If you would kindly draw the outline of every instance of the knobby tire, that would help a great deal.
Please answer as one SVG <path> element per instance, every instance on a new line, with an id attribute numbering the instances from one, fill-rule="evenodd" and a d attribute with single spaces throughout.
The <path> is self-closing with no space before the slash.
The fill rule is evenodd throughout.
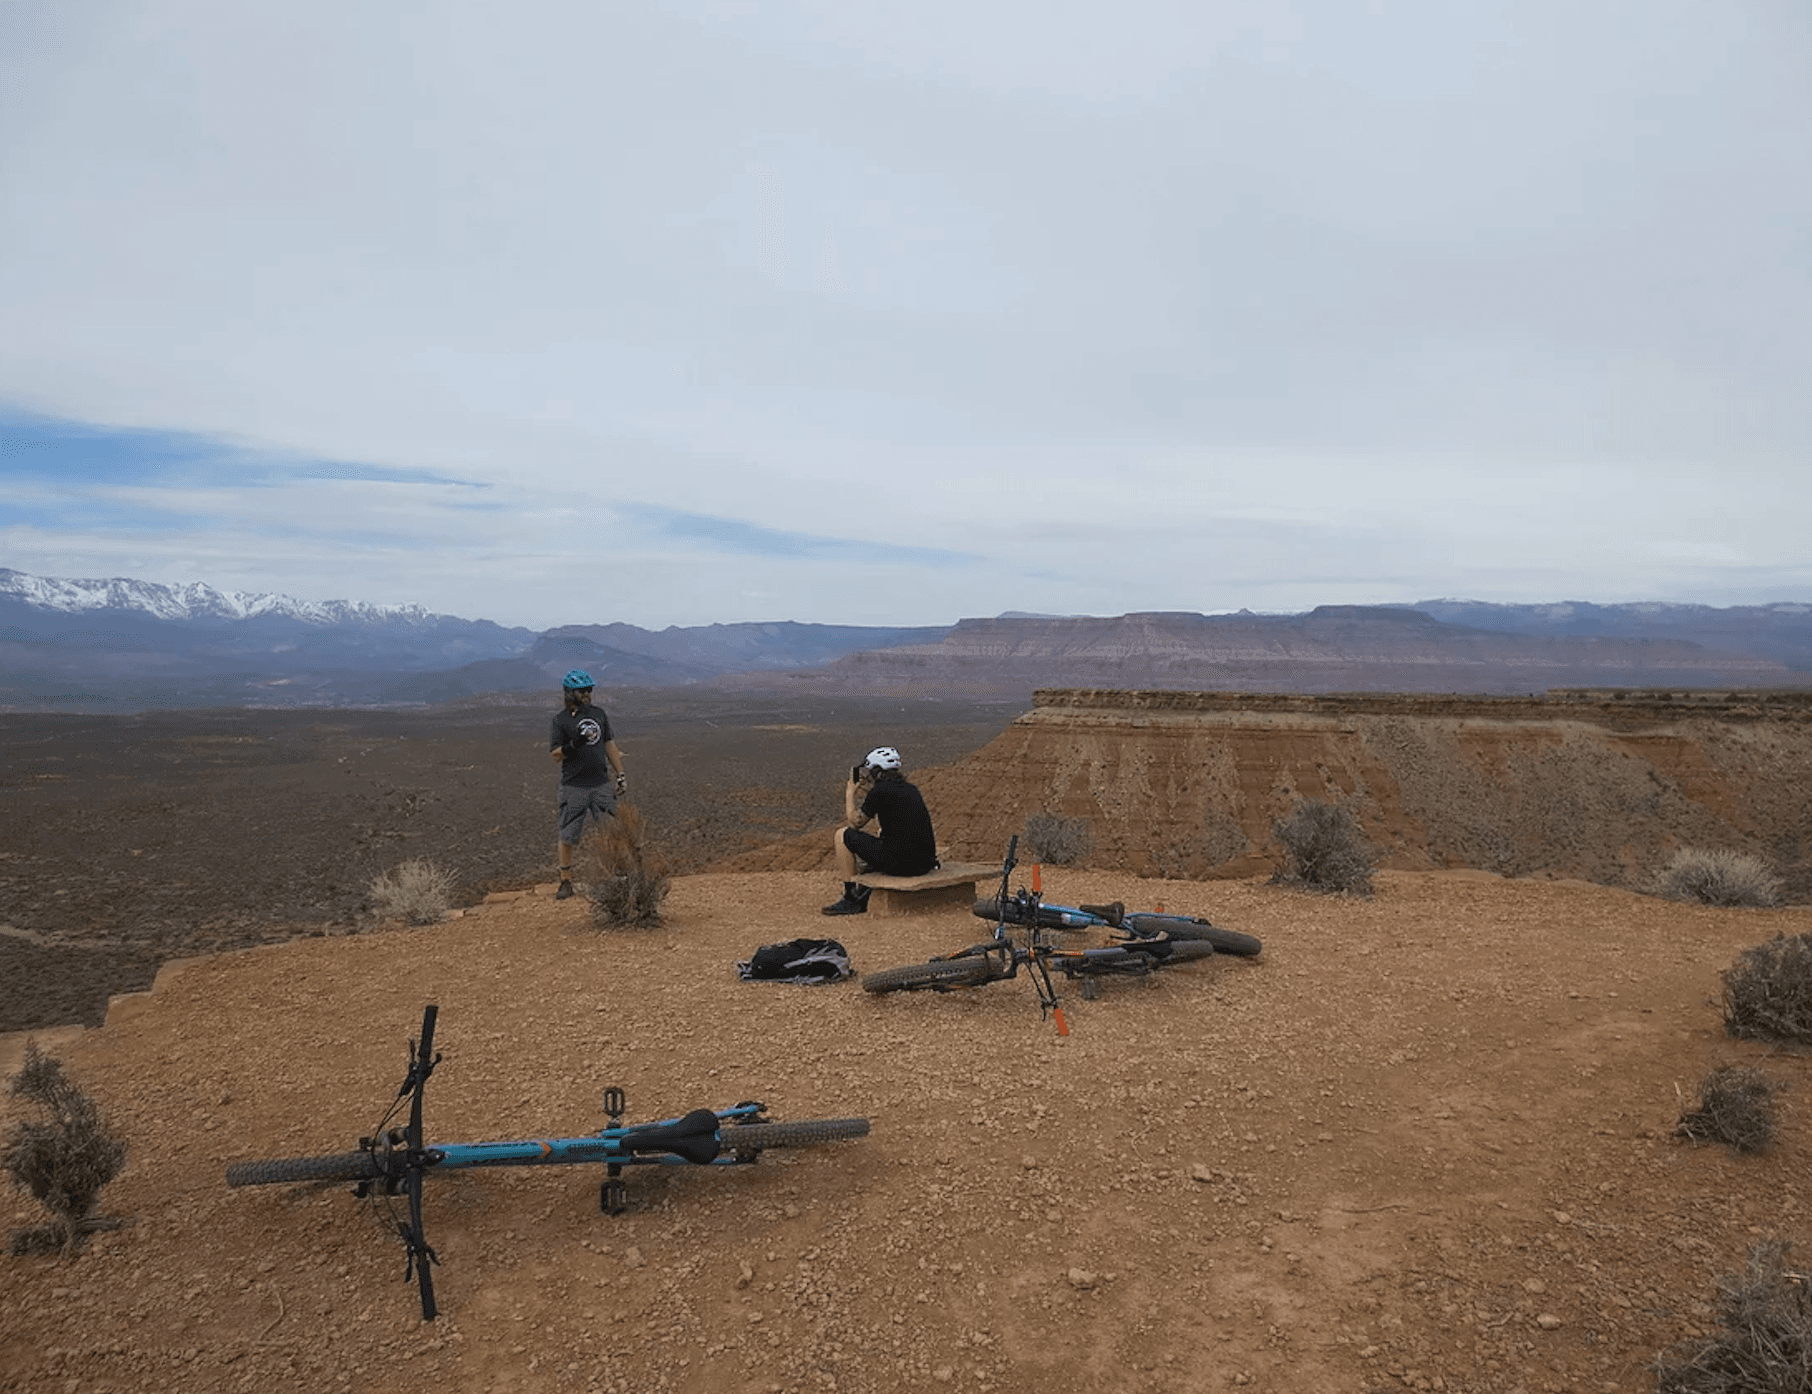
<path id="1" fill-rule="evenodd" d="M 300 1182 L 358 1182 L 380 1178 L 383 1173 L 377 1158 L 371 1152 L 358 1151 L 331 1156 L 286 1158 L 233 1163 L 226 1168 L 226 1182 L 229 1187 Z"/>
<path id="2" fill-rule="evenodd" d="M 1169 947 L 1169 953 L 1156 960 L 1158 966 L 1165 966 L 1214 957 L 1217 948 L 1211 943 L 1203 940 L 1172 940 Z"/>
<path id="3" fill-rule="evenodd" d="M 872 993 L 928 988 L 972 986 L 989 981 L 996 975 L 989 961 L 979 958 L 936 961 L 873 972 L 862 976 L 861 985 L 865 991 Z"/>
<path id="4" fill-rule="evenodd" d="M 1211 945 L 1216 952 L 1237 956 L 1257 956 L 1262 950 L 1261 940 L 1253 936 L 1205 924 L 1167 924 L 1164 931 L 1172 941 L 1202 941 Z"/>
<path id="5" fill-rule="evenodd" d="M 725 1149 L 738 1154 L 750 1153 L 770 1148 L 786 1148 L 805 1147 L 866 1136 L 870 1131 L 870 1121 L 866 1118 L 819 1119 L 747 1124 L 727 1127 L 720 1130 L 720 1139 Z"/>

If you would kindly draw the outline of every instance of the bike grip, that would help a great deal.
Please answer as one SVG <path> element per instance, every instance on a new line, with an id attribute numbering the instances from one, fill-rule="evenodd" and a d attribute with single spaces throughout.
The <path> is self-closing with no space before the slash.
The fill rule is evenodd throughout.
<path id="1" fill-rule="evenodd" d="M 1053 1009 L 1054 1018 L 1059 1036 L 1066 1038 L 1069 1034 L 1069 1030 L 1063 1009 L 1059 1006 Z"/>
<path id="2" fill-rule="evenodd" d="M 419 1050 L 422 1057 L 426 1058 L 431 1055 L 433 1038 L 438 1009 L 437 1004 L 428 1004 L 424 1010 Z"/>

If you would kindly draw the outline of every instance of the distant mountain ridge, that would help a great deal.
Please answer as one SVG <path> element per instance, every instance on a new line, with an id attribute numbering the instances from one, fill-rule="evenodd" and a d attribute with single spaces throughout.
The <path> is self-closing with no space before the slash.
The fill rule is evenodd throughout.
<path id="1" fill-rule="evenodd" d="M 585 667 L 601 685 L 660 687 L 702 682 L 730 672 L 807 669 L 863 649 L 938 638 L 949 628 L 832 626 L 792 622 L 723 624 L 650 630 L 623 623 L 565 626 L 542 633 L 432 612 L 418 605 L 388 606 L 342 600 L 315 602 L 273 593 L 229 592 L 200 583 L 175 586 L 126 578 L 90 579 L 44 578 L 0 567 L 0 710 L 84 710 L 256 705 L 369 706 L 413 705 L 495 693 L 554 690 L 567 669 Z"/>
<path id="2" fill-rule="evenodd" d="M 1790 602 L 1722 608 L 1693 604 L 1642 602 L 1604 605 L 1578 601 L 1549 604 L 1511 604 L 1456 600 L 1432 600 L 1404 607 L 1442 621 L 1490 631 L 1523 635 L 1676 639 L 1699 644 L 1709 649 L 1774 658 L 1794 669 L 1812 670 L 1812 604 Z"/>
<path id="3" fill-rule="evenodd" d="M 0 595 L 38 608 L 75 614 L 104 610 L 137 611 L 162 620 L 289 618 L 313 624 L 338 624 L 378 619 L 430 620 L 442 618 L 417 605 L 391 606 L 344 600 L 312 602 L 281 594 L 221 591 L 205 583 L 195 582 L 174 586 L 129 578 L 79 579 L 39 577 L 0 567 Z"/>
<path id="4" fill-rule="evenodd" d="M 1393 606 L 1323 606 L 1302 615 L 1143 612 L 1114 617 L 1011 615 L 921 627 L 822 625 L 794 621 L 675 626 L 656 631 L 621 622 L 565 625 L 541 633 L 405 607 L 136 581 L 41 578 L 0 567 L 0 711 L 79 711 L 216 706 L 395 706 L 554 689 L 569 668 L 586 668 L 602 688 L 707 684 L 841 694 L 1029 696 L 1038 687 L 1100 687 L 1318 693 L 1380 691 L 1524 694 L 1556 687 L 1812 687 L 1812 605 L 1791 603 L 1724 608 L 1666 603 L 1514 605 L 1448 599 Z"/>
<path id="5" fill-rule="evenodd" d="M 1641 635 L 1516 633 L 1457 624 L 1409 607 L 1333 606 L 1298 615 L 1135 613 L 1113 618 L 963 620 L 939 642 L 851 655 L 807 676 L 826 691 L 926 693 L 951 690 L 1027 694 L 1038 688 L 1176 689 L 1316 693 L 1384 691 L 1525 695 L 1560 687 L 1770 687 L 1812 684 L 1812 673 L 1768 654 L 1713 648 L 1684 638 Z M 1800 619 L 1797 631 L 1812 649 L 1811 614 Z M 772 686 L 755 677 L 743 683 Z"/>

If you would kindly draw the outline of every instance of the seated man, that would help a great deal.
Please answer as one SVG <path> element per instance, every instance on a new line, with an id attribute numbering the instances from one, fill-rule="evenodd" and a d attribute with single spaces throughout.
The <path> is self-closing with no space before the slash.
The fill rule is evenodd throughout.
<path id="1" fill-rule="evenodd" d="M 939 866 L 932 821 L 919 790 L 904 778 L 900 754 L 889 746 L 872 750 L 853 771 L 846 789 L 846 825 L 838 830 L 833 843 L 838 865 L 845 879 L 842 899 L 823 909 L 826 916 L 866 913 L 870 889 L 856 884 L 853 878 L 865 871 L 897 876 L 917 876 Z M 878 820 L 879 836 L 864 830 L 869 821 Z"/>

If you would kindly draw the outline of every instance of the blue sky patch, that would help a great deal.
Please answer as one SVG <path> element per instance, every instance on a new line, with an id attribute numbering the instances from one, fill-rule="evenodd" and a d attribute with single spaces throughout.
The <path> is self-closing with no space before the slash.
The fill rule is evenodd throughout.
<path id="1" fill-rule="evenodd" d="M 465 481 L 415 470 L 351 462 L 303 458 L 192 433 L 106 426 L 0 409 L 0 476 L 16 480 L 36 479 L 71 486 L 247 487 L 275 482 L 320 479 L 480 487 Z"/>
<path id="2" fill-rule="evenodd" d="M 972 561 L 971 555 L 943 549 L 896 545 L 863 537 L 837 538 L 772 529 L 736 520 L 675 510 L 647 504 L 620 504 L 619 511 L 643 526 L 650 536 L 705 544 L 710 550 L 738 555 L 810 561 L 841 559 L 910 562 L 921 565 L 948 565 Z"/>

